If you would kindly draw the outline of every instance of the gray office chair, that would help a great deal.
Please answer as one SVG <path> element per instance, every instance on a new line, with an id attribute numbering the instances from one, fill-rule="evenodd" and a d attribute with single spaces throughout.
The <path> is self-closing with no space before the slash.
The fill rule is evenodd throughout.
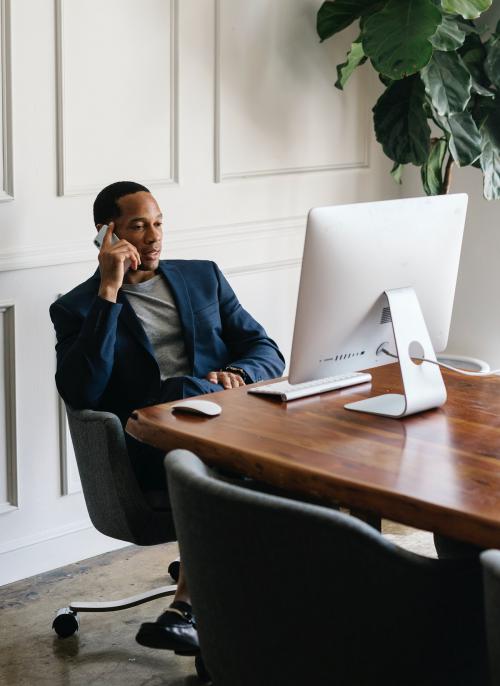
<path id="1" fill-rule="evenodd" d="M 487 629 L 487 638 L 490 661 L 491 686 L 500 686 L 500 550 L 489 550 L 484 552 L 480 556 L 483 568 L 483 574 L 485 597 L 485 610 Z"/>
<path id="2" fill-rule="evenodd" d="M 218 476 L 187 451 L 171 451 L 165 461 L 176 528 L 194 608 L 204 663 L 216 686 L 301 686 L 305 684 L 341 686 L 486 686 L 488 674 L 481 567 L 480 561 L 436 560 L 422 557 L 395 546 L 365 523 L 333 510 L 247 489 Z M 487 597 L 498 617 L 500 604 L 499 561 L 496 557 L 494 583 L 487 583 Z M 494 633 L 498 642 L 500 630 L 497 622 Z M 498 653 L 500 644 L 492 643 Z"/>
<path id="3" fill-rule="evenodd" d="M 88 410 L 74 410 L 66 405 L 66 410 L 85 500 L 92 523 L 101 533 L 119 540 L 145 546 L 177 540 L 170 507 L 165 491 L 143 492 L 138 485 L 127 451 L 123 429 L 119 420 L 113 413 Z M 67 637 L 75 633 L 79 627 L 78 612 L 101 612 L 125 609 L 161 597 L 173 595 L 176 589 L 176 585 L 168 585 L 124 599 L 107 602 L 72 601 L 68 606 L 57 611 L 52 627 L 60 637 Z M 169 565 L 168 571 L 176 580 L 178 576 L 178 562 Z"/>

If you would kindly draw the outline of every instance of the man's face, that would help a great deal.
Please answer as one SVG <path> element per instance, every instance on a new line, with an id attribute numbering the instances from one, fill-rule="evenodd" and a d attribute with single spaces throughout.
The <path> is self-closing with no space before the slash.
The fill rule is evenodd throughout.
<path id="1" fill-rule="evenodd" d="M 117 202 L 122 214 L 114 220 L 115 224 L 114 233 L 121 239 L 125 239 L 136 247 L 140 255 L 141 263 L 138 270 L 147 271 L 155 271 L 159 264 L 163 233 L 162 224 L 163 219 L 161 211 L 155 199 L 150 193 L 141 191 L 121 197 Z"/>

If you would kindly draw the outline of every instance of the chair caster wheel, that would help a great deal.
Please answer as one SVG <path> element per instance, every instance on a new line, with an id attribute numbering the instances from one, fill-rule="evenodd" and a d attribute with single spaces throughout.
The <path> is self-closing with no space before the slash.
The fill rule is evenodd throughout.
<path id="1" fill-rule="evenodd" d="M 67 638 L 75 634 L 79 628 L 79 619 L 76 612 L 71 610 L 69 607 L 65 607 L 58 610 L 52 624 L 52 627 L 60 638 Z"/>
<path id="2" fill-rule="evenodd" d="M 169 564 L 168 568 L 168 572 L 174 581 L 177 583 L 179 578 L 180 570 L 180 560 L 176 559 Z"/>
<path id="3" fill-rule="evenodd" d="M 211 678 L 206 668 L 201 654 L 197 654 L 195 658 L 195 666 L 198 677 L 202 683 L 207 684 L 211 684 Z"/>

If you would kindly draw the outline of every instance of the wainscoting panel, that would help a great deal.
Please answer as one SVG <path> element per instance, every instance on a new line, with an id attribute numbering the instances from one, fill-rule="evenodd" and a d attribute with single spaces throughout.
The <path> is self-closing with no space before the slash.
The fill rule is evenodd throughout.
<path id="1" fill-rule="evenodd" d="M 11 60 L 11 41 L 10 0 L 0 0 L 0 93 L 1 97 L 0 118 L 0 128 L 1 134 L 0 138 L 1 150 L 0 179 L 0 201 L 12 200 L 14 192 L 13 172 L 12 109 L 12 86 L 11 81 L 12 77 Z"/>
<path id="2" fill-rule="evenodd" d="M 81 492 L 82 491 L 78 468 L 71 438 L 64 402 L 59 397 L 59 430 L 60 452 L 61 476 L 61 495 L 66 496 Z"/>
<path id="3" fill-rule="evenodd" d="M 229 268 L 224 271 L 244 307 L 264 326 L 268 335 L 276 341 L 286 360 L 286 375 L 289 363 L 297 297 L 299 285 L 301 260 L 284 260 L 280 263 L 272 263 L 256 265 L 248 265 L 235 268 Z"/>
<path id="4" fill-rule="evenodd" d="M 15 320 L 13 303 L 0 303 L 0 514 L 12 511 L 18 507 L 17 457 L 16 403 L 15 362 Z"/>
<path id="5" fill-rule="evenodd" d="M 104 185 L 118 179 L 139 178 L 150 185 L 175 183 L 177 177 L 177 2 L 172 0 L 57 0 L 58 158 L 58 187 L 60 195 L 95 194 Z"/>
<path id="6" fill-rule="evenodd" d="M 363 82 L 359 74 L 354 74 L 344 94 L 333 88 L 336 63 L 342 62 L 351 41 L 343 35 L 330 44 L 320 45 L 315 33 L 316 1 L 276 0 L 270 4 L 267 0 L 216 0 L 215 39 L 215 181 L 260 176 L 360 168 L 368 166 L 369 125 L 366 107 L 359 105 L 365 102 Z"/>

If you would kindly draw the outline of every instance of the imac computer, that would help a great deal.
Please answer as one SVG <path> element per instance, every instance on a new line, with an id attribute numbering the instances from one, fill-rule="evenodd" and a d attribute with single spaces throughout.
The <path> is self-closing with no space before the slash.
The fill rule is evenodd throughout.
<path id="1" fill-rule="evenodd" d="M 293 385 L 369 369 L 399 361 L 405 394 L 388 394 L 345 405 L 348 409 L 396 417 L 400 417 L 442 405 L 446 400 L 445 386 L 438 366 L 415 358 L 436 360 L 435 353 L 446 348 L 450 324 L 468 199 L 466 194 L 457 194 L 317 208 L 311 209 L 308 218 L 288 382 Z"/>

